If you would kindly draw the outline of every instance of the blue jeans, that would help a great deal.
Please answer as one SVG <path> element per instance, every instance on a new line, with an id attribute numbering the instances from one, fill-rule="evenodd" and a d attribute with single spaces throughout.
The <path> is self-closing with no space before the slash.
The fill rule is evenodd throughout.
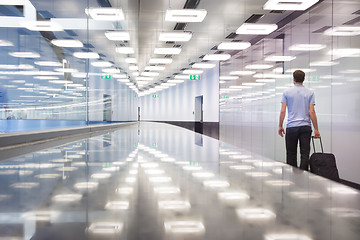
<path id="1" fill-rule="evenodd" d="M 311 138 L 312 131 L 311 126 L 300 126 L 298 127 L 291 127 L 286 129 L 285 140 L 286 140 L 287 164 L 297 167 L 297 149 L 298 141 L 300 144 L 300 154 L 301 156 L 300 169 L 308 171 L 309 167 L 310 142 Z"/>

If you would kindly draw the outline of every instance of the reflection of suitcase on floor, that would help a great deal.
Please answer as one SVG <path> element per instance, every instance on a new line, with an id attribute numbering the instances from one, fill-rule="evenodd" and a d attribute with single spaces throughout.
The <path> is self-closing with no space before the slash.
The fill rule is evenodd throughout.
<path id="1" fill-rule="evenodd" d="M 312 137 L 312 141 L 314 149 L 314 153 L 311 156 L 309 161 L 310 167 L 310 171 L 313 173 L 335 181 L 339 182 L 339 177 L 338 170 L 336 164 L 335 156 L 333 154 L 329 153 L 324 153 L 321 138 L 320 139 L 321 146 L 322 152 L 316 152 L 315 150 L 314 137 Z"/>

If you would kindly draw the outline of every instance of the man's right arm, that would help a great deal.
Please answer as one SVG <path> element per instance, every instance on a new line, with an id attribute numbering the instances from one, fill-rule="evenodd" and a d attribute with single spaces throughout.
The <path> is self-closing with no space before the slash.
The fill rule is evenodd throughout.
<path id="1" fill-rule="evenodd" d="M 309 111 L 310 116 L 312 123 L 314 127 L 314 136 L 315 134 L 314 138 L 320 138 L 320 134 L 318 128 L 317 118 L 315 110 L 315 106 L 314 104 L 310 104 Z"/>

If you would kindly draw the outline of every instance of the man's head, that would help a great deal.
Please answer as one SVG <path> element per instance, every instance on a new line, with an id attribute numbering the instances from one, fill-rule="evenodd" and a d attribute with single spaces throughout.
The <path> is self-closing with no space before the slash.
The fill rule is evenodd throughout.
<path id="1" fill-rule="evenodd" d="M 305 77 L 305 73 L 304 72 L 300 70 L 296 70 L 295 72 L 294 70 L 293 76 L 294 82 L 299 83 L 303 83 Z"/>

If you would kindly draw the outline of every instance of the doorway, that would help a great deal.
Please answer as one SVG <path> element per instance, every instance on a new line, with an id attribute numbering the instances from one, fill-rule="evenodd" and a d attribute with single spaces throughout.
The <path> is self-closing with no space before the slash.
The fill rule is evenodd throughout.
<path id="1" fill-rule="evenodd" d="M 103 121 L 112 121 L 112 112 L 111 108 L 112 109 L 111 105 L 112 105 L 111 95 L 105 94 L 103 94 L 103 102 L 104 106 L 103 111 Z"/>
<path id="2" fill-rule="evenodd" d="M 200 96 L 195 97 L 195 132 L 201 133 L 202 135 L 203 131 L 203 97 L 202 95 Z"/>

